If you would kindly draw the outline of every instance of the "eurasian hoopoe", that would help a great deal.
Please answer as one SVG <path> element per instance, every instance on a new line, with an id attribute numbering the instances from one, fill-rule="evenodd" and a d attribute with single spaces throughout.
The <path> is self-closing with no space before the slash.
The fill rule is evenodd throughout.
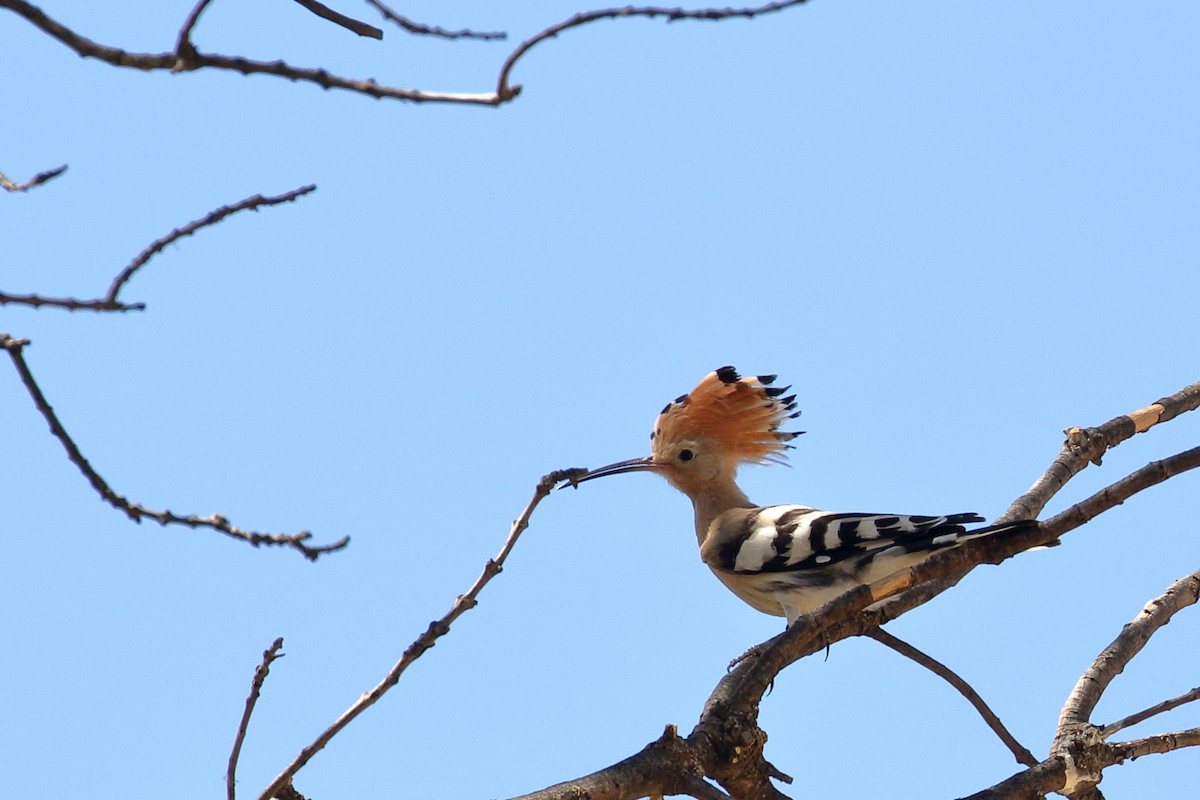
<path id="1" fill-rule="evenodd" d="M 784 396 L 790 387 L 773 388 L 774 375 L 743 377 L 727 365 L 706 376 L 693 391 L 669 403 L 660 414 L 651 435 L 652 455 L 616 463 L 585 473 L 577 482 L 633 471 L 656 471 L 692 500 L 701 558 L 729 589 L 760 612 L 786 617 L 789 624 L 858 584 L 868 584 L 927 558 L 935 552 L 973 538 L 1032 523 L 1026 522 L 967 531 L 965 525 L 985 521 L 977 513 L 925 516 L 825 512 L 801 505 L 755 506 L 736 484 L 735 477 L 739 464 L 785 463 L 786 451 L 798 433 L 777 430 L 785 421 L 797 417 L 794 394 Z"/>

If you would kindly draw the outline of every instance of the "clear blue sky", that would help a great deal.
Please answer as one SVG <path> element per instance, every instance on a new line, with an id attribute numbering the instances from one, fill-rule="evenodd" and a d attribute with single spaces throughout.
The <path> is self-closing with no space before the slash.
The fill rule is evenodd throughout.
<path id="1" fill-rule="evenodd" d="M 406 645 L 470 585 L 545 471 L 643 456 L 657 410 L 724 363 L 794 384 L 804 416 L 792 468 L 747 469 L 742 486 L 758 503 L 797 502 L 843 511 L 1000 513 L 1054 458 L 1065 426 L 1097 424 L 1198 380 L 1200 269 L 1200 9 L 1188 3 L 953 4 L 815 1 L 780 15 L 716 24 L 623 20 L 573 30 L 533 51 L 515 71 L 526 92 L 504 109 L 407 105 L 238 74 L 146 74 L 82 60 L 11 13 L 0 11 L 0 170 L 18 180 L 66 162 L 69 173 L 27 195 L 0 196 L 0 289 L 92 297 L 148 242 L 224 203 L 316 182 L 319 191 L 295 204 L 232 218 L 163 252 L 126 290 L 147 312 L 112 316 L 0 307 L 0 329 L 34 341 L 26 356 L 62 419 L 101 474 L 132 500 L 182 513 L 223 513 L 241 527 L 353 537 L 349 550 L 311 565 L 292 552 L 254 549 L 211 533 L 133 524 L 101 502 L 53 440 L 10 367 L 0 368 L 2 677 L 0 794 L 30 800 L 70 794 L 195 799 L 222 796 L 225 762 L 254 667 L 274 637 L 286 637 L 243 749 L 239 791 L 250 799 L 315 735 L 385 673 Z M 671 722 L 689 731 L 729 659 L 781 629 L 727 592 L 698 561 L 687 501 L 655 477 L 629 475 L 551 496 L 482 601 L 379 703 L 303 770 L 296 786 L 309 797 L 506 797 L 586 773 L 633 754 Z M 1063 700 L 1081 671 L 1146 601 L 1200 564 L 1195 475 L 1182 475 L 1070 535 L 1062 547 L 975 571 L 960 587 L 890 626 L 967 677 L 1027 746 L 1043 757 Z M 1010 755 L 948 686 L 871 641 L 850 641 L 786 670 L 762 708 L 770 760 L 797 778 L 794 797 L 953 797 L 986 787 L 1016 770 Z M 487 92 L 513 44 L 584 6 L 415 3 L 399 9 L 430 24 L 509 30 L 510 43 L 421 41 L 388 26 L 383 43 L 357 38 L 288 2 L 214 2 L 194 34 L 199 47 L 426 89 Z M 1109 692 L 1096 721 L 1107 722 L 1195 686 L 1195 611 L 1166 628 Z M 44 10 L 90 38 L 138 52 L 169 50 L 192 1 L 93 4 L 46 0 Z M 1070 485 L 1049 509 L 1059 510 L 1143 464 L 1197 444 L 1200 418 L 1183 418 L 1125 444 Z M 1107 772 L 1109 797 L 1175 797 L 1194 788 L 1200 753 L 1149 757 Z M 1200 725 L 1193 706 L 1128 732 L 1133 736 Z M 344 0 L 338 9 L 375 22 L 372 9 Z"/>

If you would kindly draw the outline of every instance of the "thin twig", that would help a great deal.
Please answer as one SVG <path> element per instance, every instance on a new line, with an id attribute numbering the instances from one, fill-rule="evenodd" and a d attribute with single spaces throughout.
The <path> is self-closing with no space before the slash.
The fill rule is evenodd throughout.
<path id="1" fill-rule="evenodd" d="M 294 0 L 314 14 L 328 20 L 353 32 L 360 36 L 381 40 L 384 32 L 380 29 L 342 14 L 315 0 Z"/>
<path id="2" fill-rule="evenodd" d="M 508 102 L 517 96 L 523 88 L 519 85 L 510 86 L 509 79 L 512 71 L 518 61 L 531 49 L 542 42 L 556 37 L 564 31 L 604 19 L 643 17 L 651 18 L 666 17 L 668 22 L 683 20 L 700 20 L 715 21 L 733 18 L 753 18 L 759 15 L 781 11 L 807 2 L 807 0 L 780 0 L 759 6 L 738 9 L 730 8 L 688 9 L 657 6 L 610 8 L 580 13 L 562 22 L 549 26 L 523 42 L 508 56 L 501 68 L 497 82 L 496 96 L 499 102 Z"/>
<path id="3" fill-rule="evenodd" d="M 178 35 L 174 54 L 177 61 L 172 71 L 183 71 L 193 68 L 198 53 L 190 39 L 191 33 L 203 12 L 212 0 L 199 0 L 187 17 Z"/>
<path id="4" fill-rule="evenodd" d="M 68 169 L 67 164 L 56 168 L 38 173 L 25 183 L 17 184 L 2 173 L 0 173 L 0 186 L 10 192 L 24 192 L 30 189 L 46 182 L 62 174 Z"/>
<path id="5" fill-rule="evenodd" d="M 401 15 L 378 0 L 366 0 L 366 2 L 378 10 L 383 17 L 410 33 L 420 35 L 428 35 L 448 39 L 503 40 L 507 38 L 507 32 L 478 32 L 468 29 L 453 31 L 447 30 L 437 26 L 430 26 L 415 22 Z"/>
<path id="6" fill-rule="evenodd" d="M 124 512 L 131 520 L 139 523 L 145 518 L 153 519 L 162 525 L 175 524 L 196 528 L 201 527 L 212 529 L 256 546 L 265 545 L 292 547 L 313 562 L 322 554 L 341 550 L 349 544 L 348 536 L 330 544 L 317 546 L 307 544 L 313 535 L 308 531 L 292 534 L 273 534 L 250 531 L 234 526 L 223 516 L 218 514 L 202 517 L 194 515 L 182 516 L 167 510 L 153 511 L 116 493 L 91 465 L 67 432 L 34 378 L 24 358 L 23 349 L 31 343 L 28 339 L 17 339 L 0 332 L 0 347 L 7 351 L 22 381 L 38 409 L 49 425 L 51 433 L 60 441 L 67 453 L 69 459 L 81 472 L 100 496 L 113 507 Z"/>
<path id="7" fill-rule="evenodd" d="M 1119 731 L 1140 723 L 1156 715 L 1167 712 L 1187 703 L 1200 699 L 1200 687 L 1196 687 L 1180 696 L 1167 700 L 1114 722 L 1101 727 L 1101 733 L 1106 738 Z"/>
<path id="8" fill-rule="evenodd" d="M 881 629 L 869 630 L 865 635 L 878 641 L 944 679 L 970 702 L 989 727 L 1012 753 L 1019 763 L 1032 767 L 1038 764 L 1038 760 L 1029 750 L 1019 743 L 998 717 L 975 690 L 962 678 L 946 666 L 917 648 Z"/>
<path id="9" fill-rule="evenodd" d="M 204 216 L 170 232 L 165 236 L 153 242 L 115 277 L 104 300 L 111 303 L 116 303 L 118 294 L 123 287 L 152 257 L 177 240 L 194 234 L 202 228 L 212 225 L 237 212 L 291 202 L 302 196 L 315 191 L 316 185 L 309 184 L 277 196 L 268 197 L 258 194 L 233 204 L 217 208 Z"/>
<path id="10" fill-rule="evenodd" d="M 236 770 L 242 746 L 247 732 L 250 719 L 271 665 L 275 659 L 284 656 L 279 652 L 285 640 L 281 637 L 276 639 L 270 648 L 264 651 L 262 660 L 255 672 L 250 693 L 246 700 L 243 714 L 236 733 L 234 743 L 228 763 L 226 779 L 228 800 L 235 800 Z"/>
<path id="11" fill-rule="evenodd" d="M 118 300 L 117 296 L 126 283 L 153 257 L 171 244 L 240 211 L 249 210 L 290 202 L 315 190 L 317 186 L 309 184 L 277 196 L 267 197 L 260 194 L 245 199 L 237 203 L 215 209 L 201 218 L 174 230 L 149 245 L 124 268 L 114 278 L 105 297 L 88 300 L 80 300 L 73 298 L 53 298 L 34 294 L 20 295 L 0 292 L 0 305 L 12 303 L 26 305 L 36 308 L 47 306 L 73 311 L 81 310 L 126 312 L 145 310 L 145 303 L 128 303 Z"/>
<path id="12" fill-rule="evenodd" d="M 374 704 L 396 684 L 405 670 L 435 644 L 438 639 L 448 633 L 453 622 L 464 613 L 477 605 L 477 597 L 484 587 L 502 571 L 505 562 L 521 534 L 528 526 L 533 511 L 555 486 L 565 481 L 572 481 L 586 473 L 584 469 L 575 468 L 555 471 L 543 476 L 538 483 L 533 496 L 519 517 L 512 523 L 509 534 L 498 555 L 486 562 L 480 575 L 465 594 L 458 596 L 447 613 L 434 622 L 408 646 L 398 661 L 374 688 L 360 697 L 331 725 L 297 755 L 261 794 L 259 800 L 271 800 L 281 788 L 290 783 L 295 774 L 353 720 Z"/>

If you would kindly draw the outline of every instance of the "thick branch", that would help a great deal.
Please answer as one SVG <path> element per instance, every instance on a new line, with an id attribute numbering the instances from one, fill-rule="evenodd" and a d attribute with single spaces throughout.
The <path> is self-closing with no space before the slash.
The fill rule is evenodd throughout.
<path id="1" fill-rule="evenodd" d="M 153 519 L 162 525 L 175 524 L 196 528 L 201 527 L 212 529 L 256 546 L 267 545 L 292 547 L 314 562 L 321 554 L 342 550 L 349 542 L 349 536 L 329 545 L 313 546 L 307 544 L 313 534 L 306 531 L 294 534 L 272 534 L 249 531 L 233 526 L 224 516 L 216 514 L 204 518 L 195 515 L 181 516 L 167 510 L 153 511 L 116 493 L 91 465 L 65 429 L 34 378 L 24 358 L 23 349 L 31 343 L 26 339 L 15 339 L 7 334 L 0 334 L 0 347 L 7 351 L 22 381 L 38 409 L 49 425 L 51 433 L 60 441 L 67 453 L 68 457 L 105 501 L 139 523 L 145 518 Z"/>
<path id="2" fill-rule="evenodd" d="M 195 47 L 190 40 L 191 33 L 205 9 L 210 4 L 211 0 L 199 0 L 186 19 L 178 34 L 175 51 L 176 63 L 174 71 L 182 71 L 188 69 L 192 65 L 197 54 Z"/>
<path id="3" fill-rule="evenodd" d="M 1116 417 L 1096 427 L 1086 429 L 1075 427 L 1065 430 L 1067 437 L 1058 456 L 1028 491 L 1020 497 L 997 519 L 997 523 L 1037 517 L 1048 502 L 1071 478 L 1091 463 L 1099 465 L 1105 452 L 1138 433 L 1145 432 L 1155 425 L 1169 421 L 1180 414 L 1200 407 L 1200 383 L 1195 383 L 1168 397 L 1163 398 L 1142 409 Z"/>
<path id="4" fill-rule="evenodd" d="M 313 83 L 326 89 L 342 89 L 373 97 L 425 102 L 445 102 L 486 105 L 498 105 L 499 101 L 494 93 L 443 93 L 384 86 L 372 80 L 358 80 L 332 75 L 323 69 L 296 67 L 281 61 L 263 62 L 240 57 L 198 52 L 188 38 L 195 19 L 207 4 L 207 0 L 198 4 L 181 32 L 174 51 L 161 53 L 133 53 L 114 47 L 103 45 L 77 33 L 46 15 L 43 11 L 25 0 L 0 0 L 0 8 L 8 8 L 83 57 L 94 58 L 114 66 L 148 71 L 163 70 L 172 72 L 191 71 L 206 68 L 233 71 L 246 75 L 255 74 L 271 75 L 297 81 Z"/>
<path id="5" fill-rule="evenodd" d="M 627 798 L 656 797 L 668 795 L 686 795 L 706 800 L 728 800 L 728 796 L 704 781 L 702 768 L 689 744 L 678 737 L 675 726 L 669 725 L 660 738 L 629 758 L 585 777 L 521 796 L 511 800 L 575 800 L 582 797 L 591 800 L 623 800 Z"/>
<path id="6" fill-rule="evenodd" d="M 1194 604 L 1200 599 L 1200 570 L 1178 580 L 1162 595 L 1150 601 L 1129 624 L 1125 626 L 1115 640 L 1099 654 L 1092 664 L 1083 674 L 1072 691 L 1061 712 L 1058 726 L 1060 737 L 1068 731 L 1090 724 L 1090 717 L 1102 695 L 1112 681 L 1143 648 L 1153 634 L 1182 609 Z"/>
<path id="7" fill-rule="evenodd" d="M 1200 467 L 1200 448 L 1196 448 L 1149 464 L 1035 527 L 1022 528 L 968 542 L 961 547 L 941 552 L 916 567 L 896 573 L 886 580 L 903 582 L 878 611 L 883 623 L 927 602 L 954 585 L 979 563 L 998 564 L 1016 554 L 1035 547 L 1054 544 L 1060 536 L 1082 525 L 1107 510 L 1121 504 L 1135 494 L 1185 471 Z"/>
<path id="8" fill-rule="evenodd" d="M 1044 795 L 1064 786 L 1066 772 L 1064 764 L 1056 757 L 1040 763 L 1035 767 L 1020 772 L 994 786 L 961 799 L 968 800 L 1040 800 Z"/>
<path id="9" fill-rule="evenodd" d="M 1195 699 L 1196 690 L 1130 717 L 1108 728 L 1098 728 L 1090 723 L 1089 718 L 1100 698 L 1111 682 L 1146 644 L 1150 637 L 1182 609 L 1195 603 L 1200 595 L 1200 570 L 1177 581 L 1161 595 L 1148 602 L 1134 620 L 1123 628 L 1115 640 L 1101 652 L 1080 678 L 1063 707 L 1049 759 L 1025 772 L 1019 773 L 985 791 L 973 795 L 968 800 L 996 800 L 1033 797 L 1038 793 L 1056 791 L 1072 798 L 1093 797 L 1107 767 L 1144 754 L 1167 752 L 1179 747 L 1200 745 L 1200 729 L 1149 737 L 1131 742 L 1107 744 L 1105 739 L 1120 728 Z"/>
<path id="10" fill-rule="evenodd" d="M 1176 732 L 1157 735 L 1121 743 L 1116 743 L 1109 746 L 1114 758 L 1114 764 L 1127 759 L 1135 759 L 1145 755 L 1166 753 L 1180 748 L 1200 746 L 1200 728 L 1192 728 Z"/>
<path id="11" fill-rule="evenodd" d="M 519 517 L 513 522 L 508 536 L 498 555 L 486 562 L 480 575 L 466 593 L 456 598 L 449 611 L 439 619 L 431 622 L 426 631 L 414 640 L 379 684 L 356 701 L 330 726 L 298 754 L 261 794 L 259 800 L 272 800 L 284 786 L 289 785 L 296 773 L 354 719 L 374 704 L 396 684 L 405 670 L 435 644 L 437 639 L 447 634 L 453 622 L 461 615 L 475 606 L 480 592 L 499 573 L 521 534 L 528 526 L 533 511 L 555 486 L 566 481 L 571 481 L 585 473 L 584 469 L 568 469 L 554 471 L 541 478 L 531 499 Z"/>

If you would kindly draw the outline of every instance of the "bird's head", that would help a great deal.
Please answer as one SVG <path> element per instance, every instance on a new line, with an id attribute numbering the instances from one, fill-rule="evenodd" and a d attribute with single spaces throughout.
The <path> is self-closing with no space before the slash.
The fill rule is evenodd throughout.
<path id="1" fill-rule="evenodd" d="M 784 396 L 790 387 L 773 388 L 774 375 L 741 377 L 733 367 L 725 366 L 709 374 L 689 393 L 674 400 L 662 410 L 651 433 L 652 451 L 651 456 L 615 463 L 589 472 L 576 482 L 632 471 L 650 471 L 659 473 L 678 489 L 693 498 L 716 485 L 734 479 L 739 464 L 786 463 L 787 444 L 801 433 L 777 430 L 787 420 L 798 416 L 794 395 Z"/>

